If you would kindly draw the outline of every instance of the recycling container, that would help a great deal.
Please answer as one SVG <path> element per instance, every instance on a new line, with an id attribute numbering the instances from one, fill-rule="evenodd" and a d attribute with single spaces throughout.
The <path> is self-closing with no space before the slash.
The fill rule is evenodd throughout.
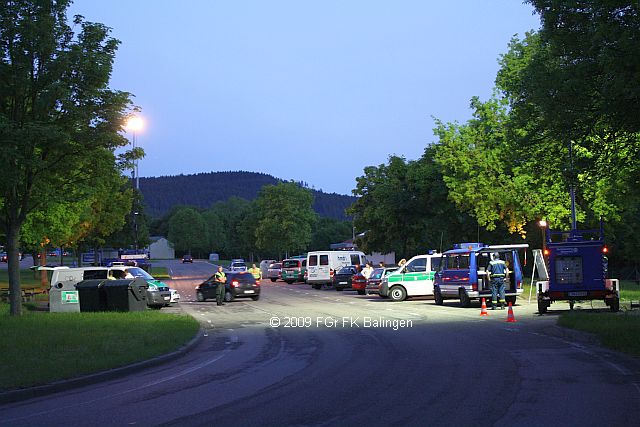
<path id="1" fill-rule="evenodd" d="M 95 279 L 91 280 L 85 280 L 78 283 L 75 286 L 78 292 L 80 312 L 93 312 L 106 311 L 107 309 L 106 295 L 103 288 L 103 284 L 107 280 L 99 279 Z"/>
<path id="2" fill-rule="evenodd" d="M 106 297 L 106 306 L 108 311 L 142 311 L 146 309 L 147 303 L 146 297 L 147 283 L 143 278 L 136 278 L 134 279 L 108 280 L 103 283 L 103 287 Z"/>

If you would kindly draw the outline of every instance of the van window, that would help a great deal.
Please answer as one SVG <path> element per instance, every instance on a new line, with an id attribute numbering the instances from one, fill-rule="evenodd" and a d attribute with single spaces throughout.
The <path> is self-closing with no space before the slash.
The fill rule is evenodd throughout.
<path id="1" fill-rule="evenodd" d="M 85 270 L 83 274 L 83 280 L 102 279 L 107 279 L 107 270 Z"/>
<path id="2" fill-rule="evenodd" d="M 437 258 L 433 257 L 435 258 L 431 258 L 431 271 L 438 271 L 441 262 L 441 258 Z"/>
<path id="3" fill-rule="evenodd" d="M 282 264 L 282 268 L 298 268 L 300 265 L 300 261 L 298 260 L 284 260 Z"/>
<path id="4" fill-rule="evenodd" d="M 445 261 L 446 263 L 445 268 L 450 269 L 469 269 L 470 263 L 469 264 L 470 259 L 469 254 L 454 254 L 445 256 Z"/>
<path id="5" fill-rule="evenodd" d="M 356 265 L 361 264 L 360 258 L 358 254 L 351 254 L 350 258 L 351 260 L 351 265 Z"/>
<path id="6" fill-rule="evenodd" d="M 307 261 L 308 260 L 304 259 L 302 261 L 302 267 L 306 267 L 307 263 Z"/>
<path id="7" fill-rule="evenodd" d="M 406 268 L 406 272 L 425 272 L 426 270 L 426 258 L 419 258 L 414 260 L 407 264 Z"/>
<path id="8" fill-rule="evenodd" d="M 317 266 L 318 261 L 318 257 L 317 255 L 313 255 L 309 257 L 308 265 L 311 266 Z"/>
<path id="9" fill-rule="evenodd" d="M 329 256 L 327 255 L 320 255 L 320 266 L 329 265 Z"/>

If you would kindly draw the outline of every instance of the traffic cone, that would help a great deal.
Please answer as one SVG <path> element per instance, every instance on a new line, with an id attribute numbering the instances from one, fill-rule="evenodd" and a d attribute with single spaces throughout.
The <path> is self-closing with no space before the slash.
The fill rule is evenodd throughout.
<path id="1" fill-rule="evenodd" d="M 509 302 L 508 305 L 508 316 L 506 322 L 517 322 L 514 316 L 511 302 Z"/>
<path id="2" fill-rule="evenodd" d="M 485 298 L 482 298 L 482 303 L 480 316 L 488 316 L 487 308 Z"/>

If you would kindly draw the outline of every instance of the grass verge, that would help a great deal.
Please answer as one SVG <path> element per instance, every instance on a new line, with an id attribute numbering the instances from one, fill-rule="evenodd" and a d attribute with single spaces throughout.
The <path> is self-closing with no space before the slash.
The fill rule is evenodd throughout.
<path id="1" fill-rule="evenodd" d="M 571 312 L 561 314 L 557 323 L 561 326 L 595 334 L 603 345 L 612 349 L 640 357 L 640 316 L 632 312 L 613 313 L 593 312 Z"/>
<path id="2" fill-rule="evenodd" d="M 151 311 L 123 313 L 108 312 L 100 313 L 52 313 L 27 311 L 20 317 L 9 316 L 8 304 L 0 304 L 0 364 L 4 373 L 0 376 L 0 391 L 43 384 L 127 365 L 176 350 L 193 338 L 199 327 L 197 321 L 188 315 L 176 315 Z"/>
<path id="3" fill-rule="evenodd" d="M 169 272 L 167 267 L 152 267 L 150 273 L 154 278 L 159 280 L 166 279 L 171 279 Z"/>

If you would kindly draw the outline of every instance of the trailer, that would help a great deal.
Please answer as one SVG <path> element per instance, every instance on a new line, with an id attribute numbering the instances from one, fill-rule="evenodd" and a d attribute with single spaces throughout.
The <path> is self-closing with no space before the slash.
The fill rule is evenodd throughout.
<path id="1" fill-rule="evenodd" d="M 619 311 L 620 299 L 619 280 L 607 278 L 608 274 L 608 267 L 607 248 L 604 241 L 602 222 L 599 230 L 581 230 L 573 229 L 569 231 L 545 230 L 545 242 L 546 246 L 543 250 L 545 263 L 548 268 L 548 280 L 536 282 L 538 313 L 543 315 L 554 301 L 568 301 L 572 310 L 576 301 L 603 300 L 613 313 Z"/>

